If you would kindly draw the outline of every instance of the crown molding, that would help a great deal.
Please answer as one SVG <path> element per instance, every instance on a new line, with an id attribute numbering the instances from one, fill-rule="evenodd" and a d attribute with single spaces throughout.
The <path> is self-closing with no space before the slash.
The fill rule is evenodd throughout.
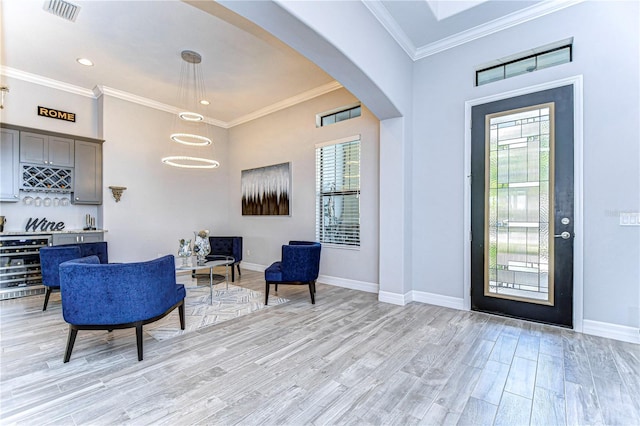
<path id="1" fill-rule="evenodd" d="M 550 1 L 545 1 L 497 19 L 427 45 L 417 48 L 413 61 L 418 60 L 484 37 L 555 12 L 583 2 L 585 0 L 552 0 Z"/>
<path id="2" fill-rule="evenodd" d="M 0 66 L 0 74 L 4 75 L 8 77 L 17 79 L 59 90 L 82 96 L 94 98 L 93 91 L 88 89 L 38 75 L 30 73 L 6 66 Z"/>
<path id="3" fill-rule="evenodd" d="M 106 95 L 126 101 L 173 114 L 177 114 L 181 111 L 176 107 L 113 88 L 101 85 L 97 85 L 91 90 L 69 84 L 34 74 L 29 73 L 5 66 L 0 66 L 0 74 L 13 78 L 91 98 L 96 99 L 101 96 Z M 205 117 L 205 122 L 215 126 L 227 129 L 245 123 L 325 94 L 343 87 L 340 83 L 334 81 L 302 93 L 240 117 L 227 123 L 210 117 Z"/>
<path id="4" fill-rule="evenodd" d="M 182 111 L 176 107 L 159 102 L 127 92 L 101 85 L 97 85 L 94 89 L 93 92 L 96 98 L 103 95 L 114 97 L 129 102 L 134 103 L 154 109 L 174 114 L 177 114 Z M 208 117 L 205 117 L 204 122 L 222 128 L 229 128 L 229 126 L 226 122 Z"/>
<path id="5" fill-rule="evenodd" d="M 362 0 L 364 4 L 409 56 L 414 61 L 433 55 L 458 46 L 518 25 L 578 4 L 585 0 L 547 0 L 494 20 L 426 45 L 415 48 L 406 34 L 393 18 L 380 0 Z"/>
<path id="6" fill-rule="evenodd" d="M 343 87 L 341 84 L 336 81 L 331 82 L 326 84 L 302 93 L 253 112 L 238 118 L 229 122 L 227 126 L 231 127 L 251 121 L 273 113 L 312 99 L 314 98 L 339 89 Z"/>
<path id="7" fill-rule="evenodd" d="M 383 26 L 392 37 L 407 54 L 410 58 L 414 58 L 416 54 L 416 48 L 410 39 L 406 34 L 402 28 L 392 16 L 383 4 L 381 0 L 362 0 L 362 2 L 365 6 Z"/>

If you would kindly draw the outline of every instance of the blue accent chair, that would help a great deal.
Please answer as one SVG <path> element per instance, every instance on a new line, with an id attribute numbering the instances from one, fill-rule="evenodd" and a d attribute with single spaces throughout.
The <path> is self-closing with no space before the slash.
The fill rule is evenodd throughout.
<path id="1" fill-rule="evenodd" d="M 95 255 L 99 257 L 100 263 L 108 263 L 108 251 L 107 242 L 95 242 L 91 243 L 70 244 L 46 247 L 42 247 L 39 251 L 42 279 L 43 284 L 46 288 L 43 311 L 46 310 L 51 293 L 60 289 L 59 273 L 58 269 L 60 264 L 69 260 Z"/>
<path id="2" fill-rule="evenodd" d="M 234 262 L 231 266 L 231 272 L 232 282 L 235 281 L 234 265 L 237 269 L 238 275 L 241 276 L 240 265 L 239 265 L 242 260 L 243 245 L 243 241 L 242 237 L 235 236 L 233 237 L 228 237 L 210 236 L 209 240 L 211 251 L 206 257 L 207 260 L 216 260 L 220 259 L 220 256 L 229 256 L 234 258 Z"/>
<path id="3" fill-rule="evenodd" d="M 275 284 L 275 291 L 277 291 L 278 284 L 299 284 L 308 285 L 312 304 L 315 304 L 315 282 L 319 274 L 319 269 L 321 248 L 321 244 L 317 242 L 297 241 L 290 241 L 288 245 L 282 245 L 282 260 L 271 264 L 265 271 L 265 305 L 267 305 L 270 287 L 270 284 Z"/>
<path id="4" fill-rule="evenodd" d="M 100 264 L 98 256 L 90 256 L 65 262 L 60 265 L 60 282 L 62 297 L 62 308 L 64 320 L 69 324 L 69 333 L 64 362 L 68 362 L 70 358 L 78 330 L 108 330 L 130 328 L 136 327 L 137 352 L 139 361 L 143 360 L 143 325 L 157 321 L 178 307 L 181 329 L 185 330 L 184 307 L 184 300 L 186 293 L 184 286 L 176 283 L 174 256 L 169 255 L 145 262 Z"/>

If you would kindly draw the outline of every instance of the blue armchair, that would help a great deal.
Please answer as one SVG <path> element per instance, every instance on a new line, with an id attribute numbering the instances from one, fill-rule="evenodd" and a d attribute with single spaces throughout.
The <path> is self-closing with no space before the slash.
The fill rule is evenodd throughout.
<path id="1" fill-rule="evenodd" d="M 39 250 L 42 278 L 42 282 L 46 289 L 43 311 L 46 310 L 51 293 L 60 289 L 59 272 L 58 268 L 60 264 L 69 260 L 95 255 L 99 257 L 100 263 L 108 263 L 108 251 L 107 242 L 95 242 L 93 243 L 87 243 L 63 245 L 48 247 L 43 247 Z"/>
<path id="2" fill-rule="evenodd" d="M 181 329 L 185 329 L 184 310 L 184 300 L 186 293 L 184 286 L 176 283 L 175 272 L 175 260 L 171 254 L 151 261 L 132 263 L 100 264 L 98 256 L 90 256 L 65 262 L 59 267 L 63 316 L 70 328 L 64 362 L 68 362 L 70 358 L 78 330 L 110 330 L 136 327 L 138 361 L 143 360 L 143 341 L 142 326 L 160 319 L 178 307 Z"/>
<path id="3" fill-rule="evenodd" d="M 312 304 L 315 304 L 315 282 L 319 273 L 319 268 L 321 248 L 321 244 L 316 242 L 296 241 L 290 241 L 288 245 L 282 245 L 282 260 L 271 264 L 265 271 L 265 305 L 267 305 L 270 287 L 270 284 L 275 284 L 275 289 L 277 293 L 278 284 L 307 284 L 309 288 Z"/>
<path id="4" fill-rule="evenodd" d="M 234 258 L 234 262 L 231 266 L 232 283 L 235 281 L 234 265 L 237 269 L 239 277 L 241 274 L 239 263 L 242 261 L 243 243 L 242 237 L 234 236 L 236 237 L 225 237 L 211 236 L 209 239 L 211 250 L 211 252 L 206 256 L 207 260 L 218 260 L 220 256 L 230 256 Z"/>

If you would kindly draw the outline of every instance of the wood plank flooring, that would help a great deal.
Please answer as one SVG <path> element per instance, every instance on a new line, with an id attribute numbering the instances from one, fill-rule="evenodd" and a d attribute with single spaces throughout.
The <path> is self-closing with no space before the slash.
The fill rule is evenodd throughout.
<path id="1" fill-rule="evenodd" d="M 53 425 L 182 425 L 201 424 L 224 425 L 393 425 L 436 424 L 537 425 L 640 425 L 640 346 L 576 333 L 533 323 L 416 303 L 402 307 L 378 302 L 377 295 L 318 284 L 316 306 L 310 303 L 307 286 L 280 286 L 278 294 L 291 302 L 162 342 L 145 335 L 144 361 L 137 362 L 134 330 L 80 331 L 69 364 L 62 363 L 68 329 L 62 318 L 59 295 L 53 295 L 46 313 L 41 311 L 43 296 L 0 301 L 0 424 Z M 264 292 L 261 272 L 244 271 L 236 284 Z"/>

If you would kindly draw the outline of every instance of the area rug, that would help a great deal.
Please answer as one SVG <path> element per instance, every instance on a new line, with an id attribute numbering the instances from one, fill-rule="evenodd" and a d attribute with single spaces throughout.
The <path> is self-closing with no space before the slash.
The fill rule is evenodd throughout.
<path id="1" fill-rule="evenodd" d="M 214 285 L 213 294 L 213 304 L 210 304 L 210 293 L 208 285 L 200 285 L 196 287 L 188 287 L 185 302 L 185 330 L 180 330 L 178 309 L 159 321 L 146 325 L 143 330 L 155 339 L 160 341 L 169 339 L 236 318 L 264 309 L 270 308 L 288 302 L 289 300 L 271 295 L 269 299 L 269 305 L 264 306 L 264 293 L 229 284 L 227 289 L 225 283 Z"/>

